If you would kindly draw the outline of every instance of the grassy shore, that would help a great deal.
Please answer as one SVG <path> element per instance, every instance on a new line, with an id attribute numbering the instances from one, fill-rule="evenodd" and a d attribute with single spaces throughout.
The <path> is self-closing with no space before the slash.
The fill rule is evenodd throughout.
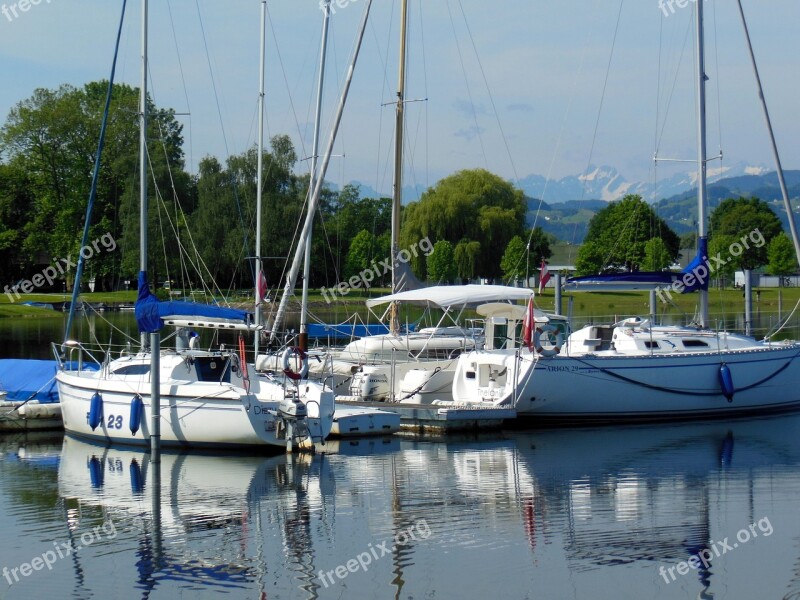
<path id="1" fill-rule="evenodd" d="M 637 315 L 647 315 L 650 309 L 648 292 L 598 292 L 564 294 L 563 312 L 567 312 L 571 295 L 573 316 L 585 318 L 611 319 L 616 316 Z M 354 290 L 344 297 L 327 298 L 318 290 L 314 290 L 308 295 L 312 310 L 327 309 L 321 312 L 349 313 L 358 311 L 362 314 L 366 298 L 380 296 L 388 293 L 389 289 L 373 289 L 368 293 L 363 290 Z M 0 318 L 56 316 L 61 313 L 36 307 L 22 306 L 22 302 L 54 303 L 72 299 L 68 294 L 27 294 L 12 303 L 7 295 L 0 295 Z M 742 313 L 744 309 L 743 291 L 738 289 L 711 289 L 709 296 L 710 311 L 713 316 L 728 317 Z M 698 294 L 674 295 L 668 303 L 658 302 L 659 315 L 684 316 L 689 318 L 697 312 Z M 775 288 L 766 288 L 754 292 L 753 311 L 777 315 L 779 306 L 778 296 L 780 292 Z M 80 299 L 86 302 L 121 303 L 132 304 L 137 296 L 135 291 L 82 293 Z M 782 315 L 791 311 L 800 298 L 800 288 L 784 288 L 782 292 Z M 536 304 L 545 311 L 554 309 L 554 290 L 548 289 L 541 295 L 536 296 Z M 249 309 L 250 301 L 246 292 L 232 299 L 236 305 Z M 289 306 L 291 311 L 299 307 L 299 291 Z M 198 301 L 213 301 L 210 297 L 206 298 L 195 296 Z"/>

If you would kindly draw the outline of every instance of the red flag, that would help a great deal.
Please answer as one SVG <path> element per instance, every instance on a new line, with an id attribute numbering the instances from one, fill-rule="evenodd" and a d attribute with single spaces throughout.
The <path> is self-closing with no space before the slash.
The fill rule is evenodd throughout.
<path id="1" fill-rule="evenodd" d="M 548 270 L 547 265 L 543 258 L 541 265 L 540 277 L 539 288 L 539 293 L 541 294 L 551 277 L 551 275 Z"/>
<path id="2" fill-rule="evenodd" d="M 264 272 L 260 271 L 259 279 L 257 284 L 256 295 L 257 304 L 261 304 L 265 300 L 267 292 L 267 281 Z"/>
<path id="3" fill-rule="evenodd" d="M 531 294 L 523 322 L 523 333 L 522 340 L 525 346 L 526 345 L 531 352 L 533 348 L 533 332 L 535 328 L 534 306 L 533 301 L 533 296 Z"/>

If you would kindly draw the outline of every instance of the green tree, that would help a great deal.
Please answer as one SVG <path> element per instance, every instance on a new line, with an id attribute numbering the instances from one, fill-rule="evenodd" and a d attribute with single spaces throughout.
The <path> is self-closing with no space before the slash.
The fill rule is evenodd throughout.
<path id="1" fill-rule="evenodd" d="M 525 263 L 526 246 L 521 237 L 515 236 L 509 243 L 503 256 L 500 265 L 503 272 L 504 279 L 513 281 L 519 279 L 524 273 L 526 264 Z"/>
<path id="2" fill-rule="evenodd" d="M 620 201 L 611 203 L 596 214 L 589 223 L 587 235 L 576 260 L 576 267 L 579 275 L 595 274 L 599 272 L 634 271 L 644 268 L 645 260 L 645 246 L 653 237 L 662 240 L 670 262 L 677 258 L 680 248 L 680 239 L 664 220 L 657 216 L 649 205 L 637 195 L 627 195 Z"/>
<path id="3" fill-rule="evenodd" d="M 24 238 L 24 230 L 26 223 L 32 219 L 31 209 L 33 202 L 33 198 L 30 188 L 30 183 L 25 173 L 18 168 L 7 165 L 0 164 L 0 284 L 14 283 L 24 275 L 24 267 L 30 260 L 23 248 Z"/>
<path id="4" fill-rule="evenodd" d="M 777 275 L 779 279 L 779 313 L 782 312 L 782 295 L 783 281 L 784 277 L 797 272 L 798 268 L 797 257 L 793 243 L 785 233 L 786 232 L 782 232 L 774 237 L 768 248 L 768 272 L 773 275 Z"/>
<path id="5" fill-rule="evenodd" d="M 588 275 L 597 274 L 602 272 L 606 263 L 606 255 L 599 243 L 592 241 L 586 241 L 581 246 L 575 261 L 575 267 L 578 275 Z"/>
<path id="6" fill-rule="evenodd" d="M 451 282 L 457 275 L 457 270 L 454 259 L 454 250 L 452 244 L 445 240 L 440 240 L 434 244 L 434 248 L 432 253 L 426 257 L 428 277 L 433 281 L 442 282 Z"/>
<path id="7" fill-rule="evenodd" d="M 375 253 L 377 242 L 374 236 L 368 230 L 361 230 L 351 242 L 347 256 L 344 274 L 345 279 L 357 274 L 368 268 L 375 257 Z"/>
<path id="8" fill-rule="evenodd" d="M 480 242 L 467 240 L 462 240 L 454 247 L 454 259 L 458 277 L 467 280 L 474 279 L 476 272 L 477 256 L 479 256 L 481 247 Z"/>
<path id="9" fill-rule="evenodd" d="M 64 257 L 76 257 L 79 250 L 102 116 L 108 83 L 101 81 L 87 84 L 81 89 L 64 85 L 55 90 L 36 89 L 31 97 L 18 103 L 11 111 L 0 132 L 0 151 L 8 157 L 8 164 L 24 173 L 29 183 L 31 213 L 23 228 L 22 246 L 27 256 Z M 97 198 L 90 225 L 89 240 L 95 240 L 109 233 L 118 243 L 118 251 L 97 253 L 86 265 L 86 279 L 95 276 L 98 289 L 104 289 L 123 273 L 126 252 L 133 255 L 133 248 L 138 246 L 138 219 L 129 222 L 127 213 L 139 213 L 134 208 L 138 147 L 138 128 L 135 116 L 138 111 L 138 90 L 122 84 L 114 85 L 104 152 L 102 157 Z M 174 215 L 175 203 L 190 197 L 186 189 L 190 182 L 183 169 L 181 127 L 171 111 L 160 111 L 149 102 L 151 118 L 148 136 L 151 141 L 150 157 L 154 178 L 166 190 L 174 190 L 160 205 Z M 163 249 L 152 243 L 154 261 L 174 254 L 174 247 Z M 127 246 L 124 241 L 137 240 Z M 68 273 L 68 284 L 74 275 Z"/>
<path id="10" fill-rule="evenodd" d="M 426 191 L 418 202 L 411 203 L 405 209 L 401 234 L 401 245 L 408 246 L 426 237 L 433 241 L 445 240 L 456 246 L 473 242 L 480 242 L 480 253 L 466 258 L 462 249 L 458 257 L 466 268 L 468 262 L 474 260 L 474 276 L 500 277 L 500 260 L 510 240 L 516 235 L 523 235 L 524 227 L 525 205 L 523 193 L 499 177 L 483 169 L 461 171 L 442 180 L 434 187 Z M 411 264 L 418 276 L 424 276 L 426 265 L 424 260 L 417 258 Z M 464 270 L 459 267 L 459 275 L 463 276 Z"/>
<path id="11" fill-rule="evenodd" d="M 768 248 L 768 272 L 773 275 L 782 276 L 790 275 L 797 272 L 798 266 L 794 245 L 785 232 L 782 232 L 774 237 Z"/>
<path id="12" fill-rule="evenodd" d="M 713 244 L 715 252 L 721 252 L 722 258 L 728 260 L 731 267 L 739 269 L 754 269 L 768 263 L 768 247 L 772 239 L 779 235 L 782 231 L 781 223 L 768 204 L 756 198 L 730 198 L 721 202 L 717 208 L 711 213 L 709 221 L 710 229 L 710 249 Z"/>
<path id="13" fill-rule="evenodd" d="M 673 262 L 669 250 L 664 242 L 661 238 L 653 237 L 645 243 L 645 256 L 643 264 L 643 268 L 648 271 L 660 271 L 669 267 Z"/>

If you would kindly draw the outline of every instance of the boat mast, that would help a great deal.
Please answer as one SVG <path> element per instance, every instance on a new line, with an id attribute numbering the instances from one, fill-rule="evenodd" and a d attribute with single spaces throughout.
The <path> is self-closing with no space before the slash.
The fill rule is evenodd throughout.
<path id="1" fill-rule="evenodd" d="M 699 0 L 696 4 L 697 52 L 697 75 L 699 79 L 697 91 L 698 97 L 697 103 L 698 117 L 698 247 L 702 247 L 707 237 L 706 207 L 707 187 L 706 96 L 706 83 L 704 45 L 703 2 Z M 708 289 L 699 289 L 700 295 L 699 326 L 703 328 L 708 327 L 709 319 Z"/>
<path id="2" fill-rule="evenodd" d="M 319 148 L 320 127 L 326 59 L 330 14 L 330 0 L 323 0 L 323 20 L 320 55 L 320 60 L 313 141 L 310 170 L 309 189 L 309 201 L 316 185 L 316 172 Z M 300 337 L 299 344 L 304 353 L 308 348 L 308 335 L 307 331 L 308 311 L 308 296 L 310 275 L 311 253 L 311 241 L 313 233 L 313 221 L 309 227 L 308 234 L 305 244 L 304 271 L 302 294 L 300 322 Z"/>
<path id="3" fill-rule="evenodd" d="M 306 219 L 299 240 L 290 270 L 287 276 L 280 304 L 276 314 L 270 337 L 271 342 L 277 339 L 277 332 L 283 322 L 289 298 L 294 288 L 305 251 L 306 240 L 318 205 L 325 177 L 338 132 L 365 32 L 373 0 L 367 0 L 352 57 L 350 62 L 331 131 L 315 185 L 314 191 L 310 199 Z"/>
<path id="4" fill-rule="evenodd" d="M 740 14 L 753 70 L 757 85 L 759 98 L 769 134 L 779 182 L 790 230 L 797 258 L 800 262 L 800 241 L 795 223 L 794 216 L 791 206 L 783 169 L 777 146 L 769 112 L 764 93 L 758 68 L 753 49 L 748 27 L 741 0 L 737 0 Z"/>
<path id="5" fill-rule="evenodd" d="M 395 152 L 391 234 L 392 274 L 392 293 L 397 293 L 399 289 L 398 257 L 399 252 L 400 217 L 402 201 L 402 189 L 404 134 L 404 121 L 405 83 L 407 52 L 407 22 L 408 0 L 402 0 L 401 15 L 400 46 L 396 111 Z M 392 302 L 390 312 L 390 330 L 392 334 L 399 334 L 399 325 L 396 302 Z"/>
<path id="6" fill-rule="evenodd" d="M 140 196 L 140 272 L 147 274 L 148 259 L 147 255 L 148 249 L 148 187 L 147 176 L 148 172 L 147 149 L 147 80 L 148 58 L 148 0 L 142 0 L 141 63 L 140 103 L 139 110 L 140 141 L 139 146 Z M 141 346 L 143 350 L 147 347 L 147 333 L 141 333 Z"/>
<path id="7" fill-rule="evenodd" d="M 262 220 L 263 157 L 264 147 L 264 121 L 265 79 L 266 27 L 266 0 L 261 0 L 260 51 L 259 87 L 258 108 L 257 179 L 256 212 L 255 268 L 255 307 L 254 322 L 256 330 L 254 345 L 254 361 L 257 360 L 259 348 L 262 305 L 261 290 L 262 264 L 261 256 Z"/>

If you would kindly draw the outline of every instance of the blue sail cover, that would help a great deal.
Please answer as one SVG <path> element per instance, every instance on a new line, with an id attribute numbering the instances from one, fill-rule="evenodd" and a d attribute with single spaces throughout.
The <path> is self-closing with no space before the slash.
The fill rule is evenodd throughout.
<path id="1" fill-rule="evenodd" d="M 707 290 L 710 277 L 710 271 L 708 259 L 708 241 L 705 236 L 699 239 L 698 250 L 696 256 L 682 272 L 684 276 L 681 279 L 685 286 L 681 293 L 688 293 L 700 290 Z M 690 279 L 686 276 L 694 274 L 694 282 L 690 285 L 685 285 Z"/>
<path id="2" fill-rule="evenodd" d="M 682 293 L 689 293 L 702 289 L 707 290 L 710 273 L 708 261 L 707 238 L 700 238 L 697 255 L 682 272 L 678 273 L 666 271 L 654 272 L 641 272 L 619 273 L 568 278 L 564 287 L 576 291 L 596 291 L 645 290 L 672 288 L 673 284 L 678 282 L 682 285 L 676 290 Z"/>
<path id="3" fill-rule="evenodd" d="M 154 333 L 159 331 L 164 325 L 162 318 L 168 316 L 182 316 L 186 317 L 248 322 L 249 316 L 246 311 L 183 301 L 160 301 L 149 289 L 146 272 L 140 272 L 138 279 L 138 294 L 135 306 L 135 315 L 140 333 Z"/>

